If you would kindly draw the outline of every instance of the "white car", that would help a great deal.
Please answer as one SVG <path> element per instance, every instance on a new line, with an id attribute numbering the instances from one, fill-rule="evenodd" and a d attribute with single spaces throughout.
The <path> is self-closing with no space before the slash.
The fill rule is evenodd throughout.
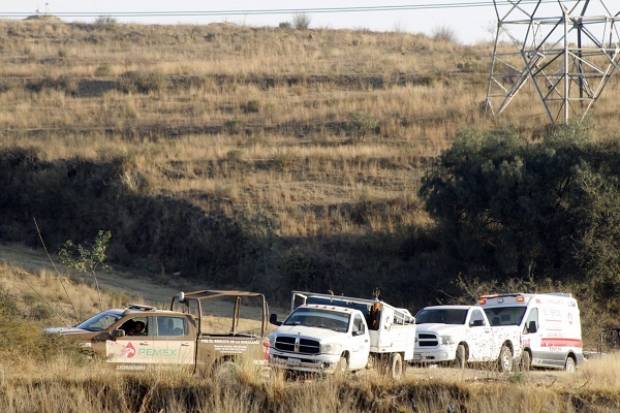
<path id="1" fill-rule="evenodd" d="M 521 363 L 522 369 L 528 370 L 532 367 L 536 367 L 562 369 L 571 372 L 584 360 L 581 330 L 580 313 L 577 301 L 569 294 L 561 293 L 539 294 L 530 294 L 516 293 L 510 294 L 489 295 L 481 297 L 480 302 L 491 324 L 494 331 L 510 331 L 520 336 L 520 343 L 523 348 Z"/>
<path id="2" fill-rule="evenodd" d="M 304 292 L 293 292 L 292 311 L 283 323 L 278 322 L 274 313 L 271 318 L 271 323 L 279 326 L 277 330 L 269 336 L 269 360 L 272 365 L 299 372 L 313 372 L 356 371 L 372 366 L 379 367 L 393 378 L 398 379 L 404 373 L 405 362 L 413 360 L 415 340 L 415 319 L 407 310 L 396 308 L 382 301 Z"/>
<path id="3" fill-rule="evenodd" d="M 423 308 L 416 315 L 417 335 L 414 363 L 449 363 L 462 369 L 470 363 L 496 363 L 500 371 L 510 371 L 514 363 L 520 356 L 520 335 L 512 331 L 492 328 L 482 308 L 478 306 L 435 306 Z"/>

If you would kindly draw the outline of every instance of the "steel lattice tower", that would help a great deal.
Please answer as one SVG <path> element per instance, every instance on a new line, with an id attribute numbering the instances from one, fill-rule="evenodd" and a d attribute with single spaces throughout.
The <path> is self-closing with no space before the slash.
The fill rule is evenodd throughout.
<path id="1" fill-rule="evenodd" d="M 604 0 L 559 0 L 552 2 L 548 0 L 493 0 L 498 21 L 487 92 L 486 107 L 495 118 L 507 108 L 526 83 L 531 80 L 544 105 L 547 115 L 552 123 L 568 123 L 573 117 L 582 121 L 600 97 L 610 78 L 620 66 L 620 36 L 618 32 L 619 13 L 613 13 Z"/>

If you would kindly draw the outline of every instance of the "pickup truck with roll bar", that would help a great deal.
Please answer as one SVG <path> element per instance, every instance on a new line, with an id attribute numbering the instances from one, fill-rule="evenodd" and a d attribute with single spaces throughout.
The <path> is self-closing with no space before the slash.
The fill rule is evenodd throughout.
<path id="1" fill-rule="evenodd" d="M 119 370 L 132 371 L 146 370 L 152 367 L 187 368 L 194 372 L 208 374 L 214 368 L 243 356 L 249 357 L 257 363 L 266 365 L 268 343 L 265 337 L 269 310 L 264 294 L 242 291 L 204 290 L 186 293 L 181 292 L 172 298 L 169 310 L 160 310 L 151 306 L 131 305 L 124 309 L 112 309 L 104 311 L 72 327 L 49 328 L 44 331 L 49 334 L 60 334 L 76 341 L 93 356 L 103 359 Z M 220 316 L 224 309 L 232 310 L 227 317 Z"/>

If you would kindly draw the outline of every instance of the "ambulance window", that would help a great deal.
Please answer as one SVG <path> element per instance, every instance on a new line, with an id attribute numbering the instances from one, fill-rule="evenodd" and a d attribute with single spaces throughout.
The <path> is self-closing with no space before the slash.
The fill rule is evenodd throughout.
<path id="1" fill-rule="evenodd" d="M 526 321 L 525 326 L 526 331 L 529 327 L 531 322 L 534 322 L 537 330 L 539 329 L 539 316 L 538 309 L 536 308 L 532 308 L 530 312 Z"/>
<path id="2" fill-rule="evenodd" d="M 469 322 L 470 327 L 476 327 L 485 326 L 485 323 L 484 318 L 481 311 L 479 310 L 474 310 L 472 313 L 470 320 L 470 324 Z"/>

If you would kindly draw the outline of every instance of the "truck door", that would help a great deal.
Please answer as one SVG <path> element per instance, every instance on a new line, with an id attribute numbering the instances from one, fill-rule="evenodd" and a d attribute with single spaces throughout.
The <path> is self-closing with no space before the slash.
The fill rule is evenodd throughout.
<path id="1" fill-rule="evenodd" d="M 180 316 L 157 316 L 157 335 L 154 337 L 151 355 L 155 363 L 163 365 L 180 365 L 191 366 L 194 362 L 196 343 L 186 317 Z"/>
<path id="2" fill-rule="evenodd" d="M 370 347 L 370 342 L 368 330 L 365 320 L 360 314 L 355 314 L 353 320 L 351 332 L 351 341 L 352 339 L 351 353 L 349 359 L 350 368 L 354 370 L 365 368 L 368 362 Z"/>
<path id="3" fill-rule="evenodd" d="M 121 320 L 120 324 L 115 327 L 125 332 L 125 336 L 106 341 L 106 357 L 108 362 L 118 365 L 136 365 L 144 367 L 154 361 L 150 356 L 150 351 L 153 347 L 154 327 L 153 317 L 137 316 Z"/>
<path id="4" fill-rule="evenodd" d="M 491 329 L 481 310 L 477 309 L 470 310 L 470 316 L 468 322 L 468 340 L 470 344 L 470 360 L 475 361 L 488 361 L 494 358 L 493 353 L 494 344 Z"/>

